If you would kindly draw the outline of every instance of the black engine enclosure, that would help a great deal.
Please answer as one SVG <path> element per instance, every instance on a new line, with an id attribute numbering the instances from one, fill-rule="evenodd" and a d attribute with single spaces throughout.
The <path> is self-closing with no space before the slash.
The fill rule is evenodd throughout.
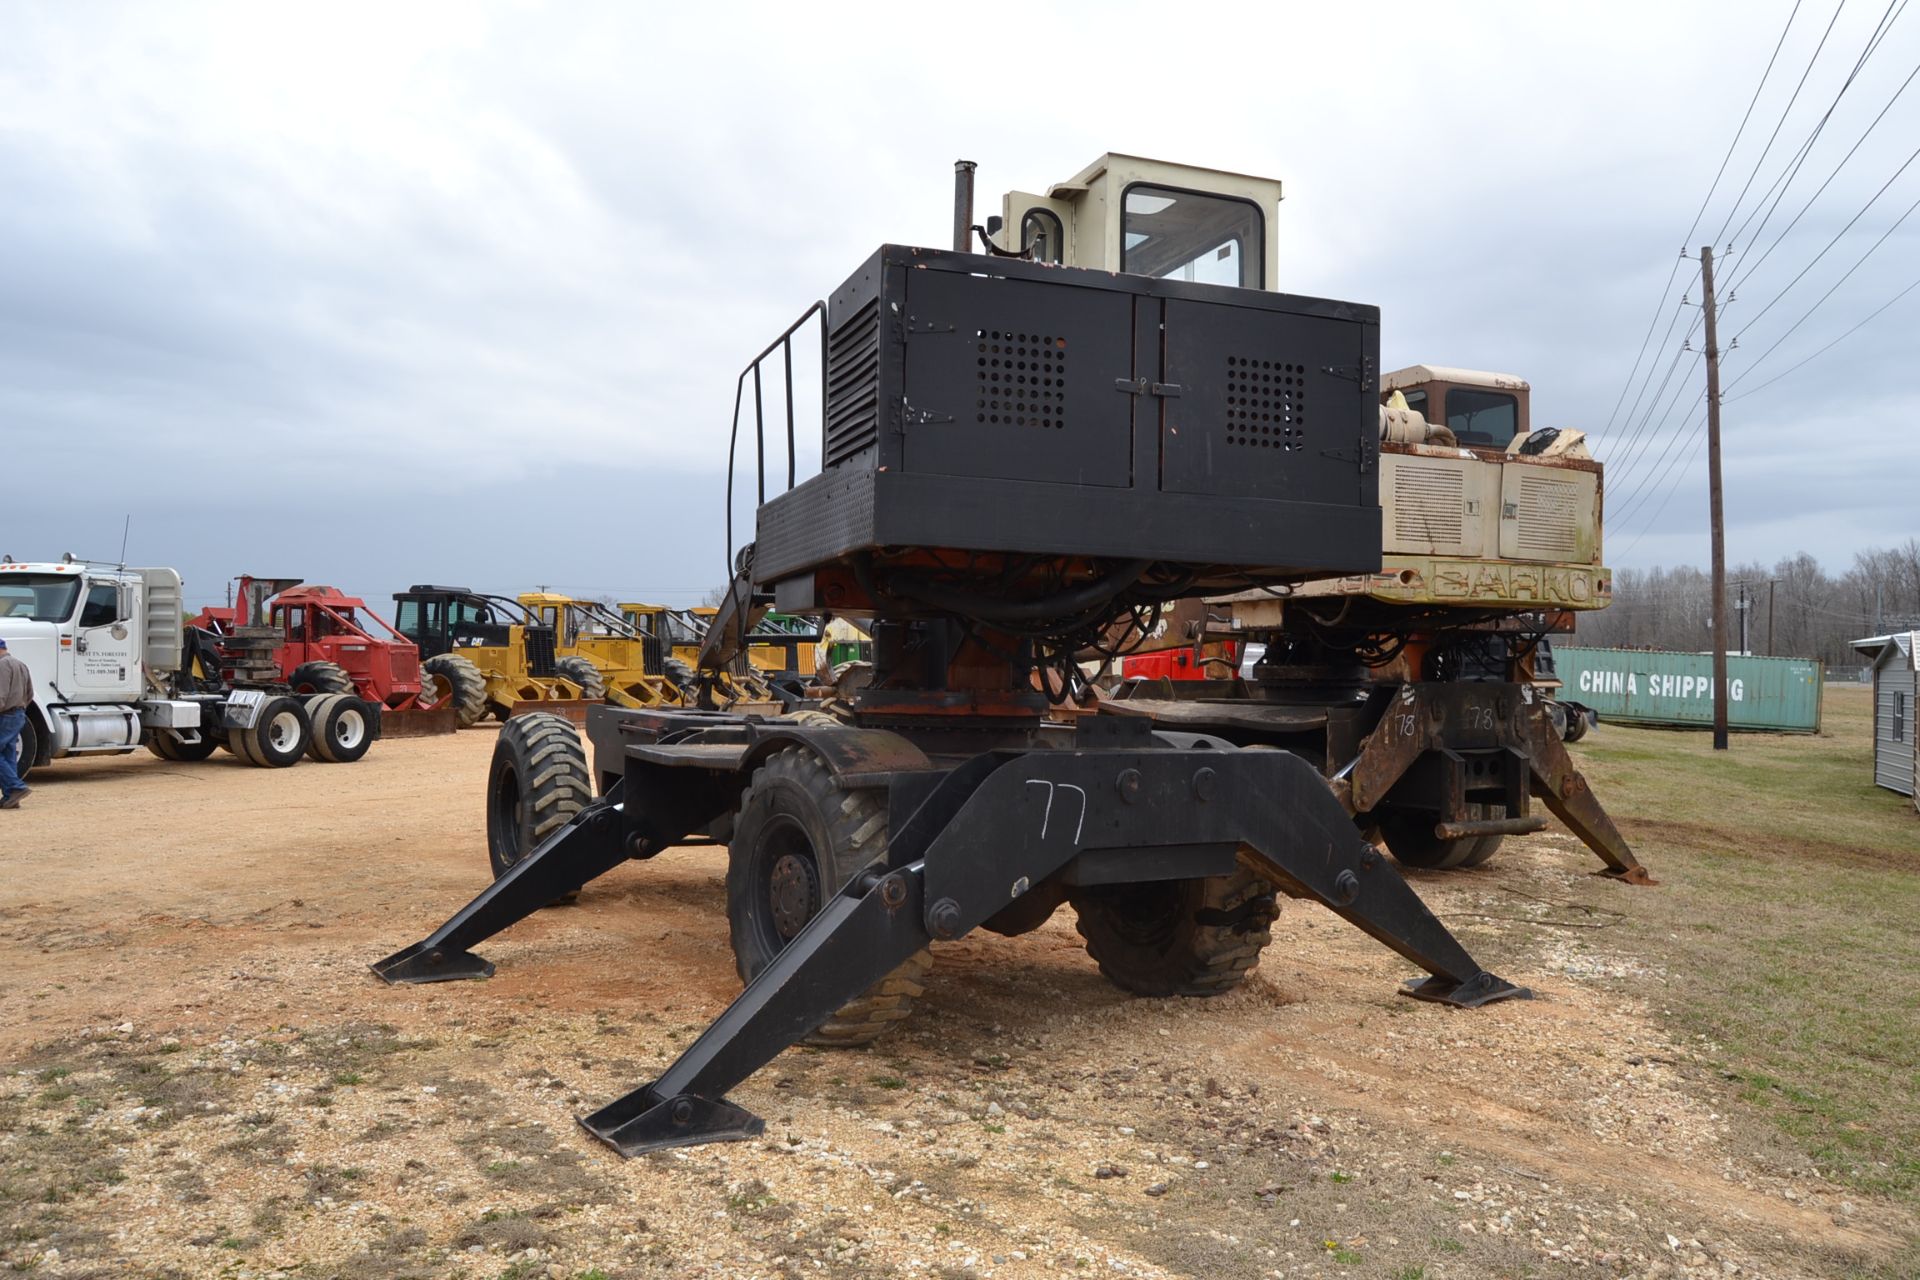
<path id="1" fill-rule="evenodd" d="M 1382 533 L 1378 502 L 1378 309 L 1367 305 L 917 248 L 884 245 L 828 300 L 823 472 L 759 507 L 754 577 L 777 585 L 780 608 L 812 604 L 801 576 L 867 551 L 894 546 L 1116 558 L 1242 569 L 1258 579 L 1373 572 L 1380 568 Z"/>

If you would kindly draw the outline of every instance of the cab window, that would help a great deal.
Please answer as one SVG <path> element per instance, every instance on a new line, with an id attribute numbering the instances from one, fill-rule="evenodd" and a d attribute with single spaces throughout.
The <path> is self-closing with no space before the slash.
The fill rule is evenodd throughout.
<path id="1" fill-rule="evenodd" d="M 1121 270 L 1131 273 L 1205 283 L 1257 288 L 1262 284 L 1264 231 L 1263 212 L 1252 203 L 1241 199 L 1136 183 L 1126 188 L 1123 202 Z"/>
<path id="2" fill-rule="evenodd" d="M 1064 233 L 1060 219 L 1049 209 L 1035 208 L 1027 211 L 1021 220 L 1020 243 L 1022 249 L 1031 251 L 1034 260 L 1045 263 L 1058 264 L 1063 261 Z"/>
<path id="3" fill-rule="evenodd" d="M 1511 394 L 1468 388 L 1450 388 L 1446 394 L 1447 425 L 1462 445 L 1505 448 L 1516 433 L 1518 423 L 1517 398 Z"/>
<path id="4" fill-rule="evenodd" d="M 1428 392 L 1424 389 L 1416 389 L 1402 393 L 1408 409 L 1421 414 L 1425 418 L 1428 413 Z"/>
<path id="5" fill-rule="evenodd" d="M 102 627 L 111 625 L 118 620 L 118 593 L 116 588 L 109 584 L 93 584 L 88 587 L 79 622 L 80 627 Z"/>

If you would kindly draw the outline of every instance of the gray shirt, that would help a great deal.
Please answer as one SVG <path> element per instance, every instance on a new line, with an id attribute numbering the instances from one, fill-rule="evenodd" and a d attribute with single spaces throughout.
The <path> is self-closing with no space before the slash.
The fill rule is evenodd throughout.
<path id="1" fill-rule="evenodd" d="M 24 709 L 33 699 L 33 684 L 27 665 L 8 652 L 0 651 L 0 712 Z"/>

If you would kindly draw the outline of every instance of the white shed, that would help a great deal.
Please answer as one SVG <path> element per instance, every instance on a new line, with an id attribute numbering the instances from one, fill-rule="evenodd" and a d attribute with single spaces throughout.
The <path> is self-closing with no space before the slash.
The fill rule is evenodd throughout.
<path id="1" fill-rule="evenodd" d="M 1916 806 L 1920 808 L 1920 789 L 1915 786 L 1920 774 L 1920 735 L 1915 729 L 1916 668 L 1920 666 L 1920 632 L 1907 632 L 1853 642 L 1857 651 L 1874 654 L 1871 667 L 1874 708 L 1874 784 L 1916 798 Z"/>

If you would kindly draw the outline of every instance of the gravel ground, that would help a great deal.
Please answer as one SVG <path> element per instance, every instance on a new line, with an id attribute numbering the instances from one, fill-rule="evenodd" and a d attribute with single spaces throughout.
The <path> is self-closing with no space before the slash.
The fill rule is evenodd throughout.
<path id="1" fill-rule="evenodd" d="M 1492 969 L 1533 986 L 1540 998 L 1463 1014 L 1395 996 L 1411 967 L 1317 907 L 1287 903 L 1261 967 L 1240 991 L 1209 1002 L 1134 1000 L 1101 981 L 1064 911 L 1040 931 L 1012 941 L 984 935 L 938 949 L 928 997 L 895 1035 L 861 1051 L 790 1050 L 734 1095 L 769 1123 L 763 1140 L 620 1160 L 578 1131 L 574 1117 L 652 1077 L 737 991 L 721 911 L 723 852 L 687 849 L 624 868 L 482 948 L 500 967 L 492 982 L 387 989 L 364 966 L 427 931 L 485 883 L 479 795 L 493 734 L 473 732 L 381 743 L 363 764 L 259 771 L 219 758 L 194 767 L 138 756 L 47 769 L 26 808 L 0 816 L 0 954 L 10 975 L 0 1007 L 0 1261 L 47 1276 L 416 1277 L 1127 1276 L 1131 1277 L 1832 1276 L 1887 1255 L 1913 1226 L 1892 1206 L 1850 1200 L 1791 1157 L 1735 1133 L 1709 1043 L 1675 1043 L 1659 1029 L 1660 960 L 1612 951 L 1608 924 L 1642 892 L 1589 877 L 1591 860 L 1563 835 L 1513 842 L 1484 873 L 1416 876 L 1420 892 Z"/>

